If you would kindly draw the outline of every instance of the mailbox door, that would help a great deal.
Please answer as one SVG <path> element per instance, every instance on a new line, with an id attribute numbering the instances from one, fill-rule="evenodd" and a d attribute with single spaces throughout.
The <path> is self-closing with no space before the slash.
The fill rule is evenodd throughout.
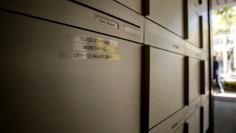
<path id="1" fill-rule="evenodd" d="M 55 22 L 73 26 L 77 28 L 87 29 L 93 31 L 118 37 L 142 43 L 143 41 L 143 30 L 144 24 L 143 17 L 114 1 L 108 0 L 101 0 L 97 1 L 91 0 L 92 1 L 86 0 L 85 2 L 95 3 L 95 4 L 100 2 L 101 5 L 112 10 L 113 11 L 117 11 L 118 14 L 114 14 L 112 15 L 105 12 L 94 10 L 86 6 L 81 5 L 76 2 L 68 0 L 42 0 L 38 1 L 26 0 L 2 0 L 0 4 L 1 8 L 26 15 L 35 16 L 42 19 L 46 19 L 48 21 L 53 21 Z M 126 19 L 118 16 L 122 12 L 123 11 L 121 15 L 128 18 Z M 121 6 L 115 6 L 119 4 Z M 114 6 L 110 8 L 110 6 Z M 54 6 L 47 6 L 52 5 Z M 105 2 L 108 1 L 108 3 Z"/>
<path id="2" fill-rule="evenodd" d="M 200 12 L 198 2 L 198 0 L 188 0 L 188 28 L 189 38 L 188 40 L 194 45 L 198 47 L 200 47 L 201 43 L 200 45 L 200 27 L 201 29 L 200 24 Z"/>
<path id="3" fill-rule="evenodd" d="M 189 61 L 189 102 L 190 102 L 196 98 L 196 97 L 200 96 L 200 86 L 201 88 L 200 83 L 200 61 L 199 59 L 191 58 L 190 56 Z"/>
<path id="4" fill-rule="evenodd" d="M 126 6 L 135 11 L 141 14 L 142 12 L 142 0 L 114 0 L 124 5 L 125 6 Z"/>
<path id="5" fill-rule="evenodd" d="M 107 36 L 71 27 L 26 16 L 19 15 L 5 11 L 0 11 L 1 21 L 1 37 L 0 54 L 2 58 L 1 75 L 1 104 L 3 107 L 3 111 L 4 131 L 23 133 L 73 133 L 77 132 L 86 133 L 138 133 L 140 124 L 140 97 L 141 45 Z"/>
<path id="6" fill-rule="evenodd" d="M 182 37 L 183 37 L 183 29 L 184 24 L 183 19 L 183 0 L 150 0 L 150 15 L 146 16 L 150 19 L 154 21 L 162 26 L 175 33 Z"/>
<path id="7" fill-rule="evenodd" d="M 151 48 L 150 53 L 150 106 L 149 123 L 149 127 L 151 127 L 159 123 L 165 119 L 172 114 L 183 108 L 184 104 L 184 56 L 154 48 Z"/>
<path id="8" fill-rule="evenodd" d="M 188 128 L 188 133 L 200 133 L 200 111 L 198 108 L 195 113 L 187 120 Z"/>

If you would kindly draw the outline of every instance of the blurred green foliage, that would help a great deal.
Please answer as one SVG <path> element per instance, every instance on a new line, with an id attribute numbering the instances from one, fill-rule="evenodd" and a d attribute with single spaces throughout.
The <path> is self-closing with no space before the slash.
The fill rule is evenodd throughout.
<path id="1" fill-rule="evenodd" d="M 227 91 L 236 91 L 236 82 L 224 82 L 223 85 L 224 85 L 224 89 Z"/>
<path id="2" fill-rule="evenodd" d="M 227 82 L 226 81 L 222 82 L 222 83 L 224 87 L 224 90 L 227 91 L 236 92 L 236 82 Z M 215 82 L 212 82 L 212 86 L 214 90 L 218 90 L 218 88 L 216 86 Z"/>
<path id="3" fill-rule="evenodd" d="M 217 16 L 221 17 L 220 18 L 220 23 L 222 26 L 218 28 L 216 28 L 216 30 L 214 32 L 215 35 L 223 34 L 225 35 L 229 35 L 232 31 L 231 26 L 236 24 L 236 11 L 231 7 L 224 7 L 226 8 L 222 8 L 218 10 L 212 11 L 212 15 Z"/>

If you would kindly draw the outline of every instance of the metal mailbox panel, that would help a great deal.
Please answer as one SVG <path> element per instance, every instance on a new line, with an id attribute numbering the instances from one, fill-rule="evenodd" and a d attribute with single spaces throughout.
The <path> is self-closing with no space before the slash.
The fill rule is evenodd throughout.
<path id="1" fill-rule="evenodd" d="M 189 104 L 190 105 L 186 107 L 188 107 L 187 116 L 188 117 L 190 117 L 194 112 L 200 108 L 201 104 L 201 99 L 202 101 L 201 97 L 199 97 L 195 99 Z"/>
<path id="2" fill-rule="evenodd" d="M 188 28 L 189 38 L 188 40 L 194 45 L 198 47 L 200 47 L 200 29 L 199 16 L 200 14 L 198 2 L 197 0 L 188 0 Z"/>
<path id="3" fill-rule="evenodd" d="M 206 55 L 205 52 L 204 52 L 199 48 L 195 46 L 190 44 L 191 43 L 185 42 L 186 44 L 185 43 L 186 47 L 186 55 L 192 57 L 200 59 L 201 59 L 203 58 L 201 57 Z"/>
<path id="4" fill-rule="evenodd" d="M 188 126 L 188 133 L 200 133 L 200 110 L 199 109 L 187 120 Z"/>
<path id="5" fill-rule="evenodd" d="M 183 39 L 176 35 L 157 25 L 149 20 L 145 19 L 145 38 L 144 43 L 147 44 L 160 48 L 171 51 L 182 54 L 185 54 L 185 43 Z"/>
<path id="6" fill-rule="evenodd" d="M 178 130 L 173 133 L 184 133 L 184 125 L 183 125 L 178 129 L 176 129 Z"/>
<path id="7" fill-rule="evenodd" d="M 10 132 L 25 133 L 73 133 L 77 132 L 86 133 L 138 133 L 140 128 L 140 82 L 141 46 L 138 44 L 82 30 L 53 23 L 2 11 L 0 11 L 0 15 L 2 19 L 0 23 L 2 27 L 0 32 L 1 36 L 0 54 L 2 58 L 1 65 L 1 102 L 2 108 L 1 113 L 3 113 L 4 129 Z M 86 51 L 85 46 L 104 46 L 102 50 Z M 87 55 L 93 52 L 95 56 L 79 57 L 81 51 Z M 99 54 L 108 54 L 110 58 L 99 56 Z M 110 52 L 105 53 L 106 49 Z"/>
<path id="8" fill-rule="evenodd" d="M 135 14 L 130 14 L 125 12 L 124 15 L 131 19 L 131 18 L 135 18 L 134 20 L 135 24 L 120 20 L 116 17 L 113 17 L 104 13 L 96 11 L 86 7 L 74 2 L 67 0 L 42 0 L 38 1 L 26 0 L 4 0 L 0 2 L 1 7 L 5 9 L 15 11 L 21 13 L 38 17 L 52 21 L 54 21 L 68 25 L 71 25 L 77 27 L 94 31 L 115 36 L 142 43 L 143 41 L 143 32 L 144 18 Z M 124 11 L 123 9 L 119 9 L 113 8 L 113 10 Z M 54 6 L 48 6 L 52 4 Z M 97 1 L 92 1 L 95 3 Z"/>
<path id="9" fill-rule="evenodd" d="M 124 5 L 132 9 L 141 14 L 142 10 L 142 0 L 114 0 L 118 2 L 119 2 Z"/>
<path id="10" fill-rule="evenodd" d="M 208 68 L 209 68 L 208 64 L 208 60 L 206 59 L 205 61 L 204 59 L 200 61 L 201 67 L 200 69 L 201 73 L 200 75 L 201 77 L 200 81 L 201 85 L 201 91 L 200 89 L 201 94 L 208 94 L 209 92 L 209 77 L 210 79 L 209 75 L 209 71 Z"/>
<path id="11" fill-rule="evenodd" d="M 183 37 L 183 25 L 184 27 L 183 20 L 183 0 L 150 0 L 150 15 L 148 16 L 147 17 L 163 26 L 179 35 Z"/>
<path id="12" fill-rule="evenodd" d="M 209 69 L 209 64 L 208 60 L 205 60 L 205 94 L 209 94 L 210 92 L 209 93 L 210 89 L 209 82 L 210 84 L 209 75 L 209 71 L 210 67 Z"/>
<path id="13" fill-rule="evenodd" d="M 209 98 L 210 94 L 204 94 L 206 95 L 201 95 L 201 105 L 203 106 L 208 99 L 209 101 Z"/>
<path id="14" fill-rule="evenodd" d="M 182 131 L 182 130 L 186 115 L 187 112 L 187 108 L 184 108 L 182 109 L 166 120 L 160 124 L 149 131 L 149 133 L 184 133 L 180 131 Z"/>
<path id="15" fill-rule="evenodd" d="M 209 52 L 209 33 L 208 22 L 208 18 L 207 14 L 204 14 L 203 19 L 203 49 L 208 52 Z"/>
<path id="16" fill-rule="evenodd" d="M 157 49 L 153 48 L 151 48 L 150 53 L 150 62 L 151 60 L 150 67 L 150 103 L 149 126 L 150 128 L 164 120 L 166 118 L 180 109 L 183 108 L 184 104 L 184 56 L 172 53 Z"/>
<path id="17" fill-rule="evenodd" d="M 189 102 L 190 102 L 196 98 L 198 96 L 200 96 L 200 86 L 201 88 L 200 81 L 200 60 L 193 58 L 189 58 Z"/>
<path id="18" fill-rule="evenodd" d="M 204 103 L 203 110 L 204 108 L 203 119 L 203 129 L 204 133 L 206 133 L 209 127 L 209 100 L 208 100 Z"/>
<path id="19" fill-rule="evenodd" d="M 141 12 L 141 6 L 140 8 L 141 3 L 141 0 L 101 0 L 97 1 L 91 0 L 73 0 L 71 1 L 76 1 L 80 3 L 84 4 L 91 7 L 102 11 L 112 15 L 130 22 L 134 24 L 139 25 L 143 23 L 143 20 L 141 15 L 136 12 L 142 13 Z M 128 8 L 126 7 L 129 7 L 133 9 L 133 10 L 131 10 Z M 137 12 L 133 11 L 134 10 L 138 11 Z M 122 5 L 123 3 L 125 5 Z M 119 1 L 120 3 L 118 3 Z M 121 2 L 122 4 L 120 4 Z"/>
<path id="20" fill-rule="evenodd" d="M 200 6 L 201 14 L 203 17 L 203 48 L 205 51 L 209 51 L 209 45 L 208 47 L 209 42 L 209 38 L 208 31 L 209 33 L 208 20 L 208 0 L 202 0 L 202 4 Z"/>

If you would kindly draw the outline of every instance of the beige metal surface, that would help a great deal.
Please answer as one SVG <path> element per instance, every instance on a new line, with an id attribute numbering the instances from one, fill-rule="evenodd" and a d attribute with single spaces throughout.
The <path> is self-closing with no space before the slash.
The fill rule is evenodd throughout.
<path id="1" fill-rule="evenodd" d="M 0 15 L 2 19 L 0 22 L 1 27 L 1 43 L 0 47 L 1 63 L 1 88 L 0 92 L 1 100 L 1 111 L 4 115 L 4 127 L 8 132 L 27 133 L 128 133 L 138 133 L 140 129 L 140 99 L 141 45 L 110 37 L 53 23 L 1 11 Z M 78 42 L 81 36 L 110 40 L 118 44 L 117 53 L 121 56 L 121 60 L 95 59 L 86 59 L 82 60 L 73 58 L 72 53 L 73 46 L 78 46 L 83 45 Z M 70 56 L 64 56 L 62 52 L 68 52 Z"/>
<path id="2" fill-rule="evenodd" d="M 202 0 L 201 10 L 201 14 L 203 17 L 203 48 L 208 54 L 209 48 L 209 35 L 207 34 L 209 34 L 208 30 L 209 32 L 208 23 L 208 4 L 207 2 L 209 1 L 205 0 Z"/>
<path id="3" fill-rule="evenodd" d="M 183 108 L 183 109 L 179 111 L 165 121 L 163 122 L 159 125 L 152 129 L 149 133 L 184 133 L 180 131 L 183 131 L 183 126 L 186 116 L 187 112 L 187 108 Z"/>
<path id="4" fill-rule="evenodd" d="M 183 37 L 183 0 L 150 0 L 150 15 L 148 16 L 147 17 L 163 26 L 179 35 Z"/>
<path id="5" fill-rule="evenodd" d="M 150 0 L 150 15 L 145 18 L 141 15 L 142 7 L 142 0 L 43 0 L 39 1 L 25 0 L 0 0 L 1 31 L 0 29 L 1 38 L 0 53 L 2 59 L 1 75 L 3 83 L 0 92 L 1 101 L 3 101 L 2 107 L 4 126 L 9 132 L 30 133 L 113 133 L 140 133 L 140 119 L 141 61 L 141 43 L 151 45 L 150 58 L 150 92 L 149 123 L 149 133 L 183 133 L 183 122 L 189 123 L 189 133 L 200 133 L 200 118 L 199 109 L 200 105 L 204 107 L 204 133 L 209 126 L 209 104 L 208 100 L 209 96 L 208 59 L 208 39 L 207 0 L 202 0 L 203 4 L 198 6 L 198 0 L 188 0 L 189 22 L 189 40 L 183 40 L 183 4 L 183 0 Z M 117 59 L 82 59 L 74 58 L 73 51 L 75 47 L 83 47 L 79 41 L 81 37 L 88 37 L 88 39 L 106 40 L 117 44 Z M 184 56 L 189 56 L 189 106 L 184 106 Z M 200 59 L 205 60 L 205 83 L 206 95 L 200 96 Z M 199 15 L 203 15 L 203 49 L 200 49 L 199 19 Z"/>
<path id="6" fill-rule="evenodd" d="M 189 102 L 190 102 L 195 98 L 199 96 L 200 96 L 200 60 L 192 58 L 190 58 L 189 61 Z"/>
<path id="7" fill-rule="evenodd" d="M 187 117 L 186 118 L 192 117 L 191 116 L 194 112 L 200 108 L 201 104 L 201 99 L 202 101 L 201 97 L 198 97 L 192 101 L 189 105 L 188 107 L 187 105 L 188 110 L 187 108 L 187 116 L 186 114 Z"/>
<path id="8" fill-rule="evenodd" d="M 109 6 L 103 3 L 103 6 L 108 7 L 114 5 L 120 5 L 113 9 L 112 10 L 120 11 L 124 11 L 123 16 L 127 17 L 127 21 L 128 21 L 138 26 L 138 27 L 126 22 L 102 13 L 101 12 L 97 12 L 88 8 L 75 3 L 68 0 L 42 0 L 38 1 L 26 0 L 2 0 L 0 3 L 0 7 L 7 9 L 34 16 L 39 17 L 50 20 L 87 29 L 94 31 L 103 33 L 123 38 L 131 40 L 138 42 L 143 42 L 143 32 L 144 18 L 136 13 L 128 13 L 130 12 L 127 8 L 115 2 Z M 45 6 L 47 5 L 54 5 L 52 6 Z"/>
<path id="9" fill-rule="evenodd" d="M 204 94 L 206 95 L 201 95 L 201 104 L 202 106 L 206 103 L 204 102 L 208 102 L 206 101 L 209 100 L 209 96 L 211 95 L 208 94 Z"/>
<path id="10" fill-rule="evenodd" d="M 201 59 L 204 57 L 201 56 L 203 56 L 202 52 L 203 53 L 201 49 L 191 44 L 192 43 L 185 42 L 186 44 L 185 43 L 186 49 L 186 55 L 194 58 Z M 204 59 L 205 58 L 206 58 L 205 56 Z"/>
<path id="11" fill-rule="evenodd" d="M 209 63 L 207 59 L 205 62 L 205 94 L 209 94 L 210 92 L 209 87 L 210 87 L 209 83 L 210 85 L 209 72 L 209 68 L 210 70 L 209 65 Z"/>
<path id="12" fill-rule="evenodd" d="M 210 124 L 209 117 L 209 100 L 207 99 L 204 104 L 203 106 L 204 110 L 203 119 L 203 129 L 204 133 L 206 133 L 209 127 L 209 122 Z"/>
<path id="13" fill-rule="evenodd" d="M 167 50 L 182 54 L 185 54 L 185 44 L 184 40 L 180 37 L 170 32 L 159 26 L 147 19 L 145 19 L 145 36 L 144 43 L 153 46 Z"/>
<path id="14" fill-rule="evenodd" d="M 200 111 L 198 108 L 195 113 L 187 120 L 188 125 L 189 123 L 189 128 L 188 133 L 200 133 Z"/>
<path id="15" fill-rule="evenodd" d="M 178 129 L 176 129 L 178 130 L 173 133 L 184 133 L 184 126 L 183 125 Z"/>
<path id="16" fill-rule="evenodd" d="M 128 21 L 134 24 L 139 25 L 144 22 L 143 21 L 142 19 L 143 17 L 141 15 L 131 10 L 130 10 L 124 6 L 118 3 L 113 0 L 101 0 L 97 1 L 93 0 L 74 0 L 84 4 L 102 11 L 112 15 Z M 131 8 L 131 3 L 132 3 L 132 9 L 133 8 L 137 10 L 141 4 L 141 0 L 121 0 L 124 2 L 129 3 L 128 7 L 129 5 Z M 133 3 L 131 1 L 135 1 L 135 3 Z"/>
<path id="17" fill-rule="evenodd" d="M 118 2 L 119 2 L 128 7 L 132 9 L 141 14 L 142 10 L 142 6 L 141 8 L 142 4 L 142 0 L 114 0 Z"/>
<path id="18" fill-rule="evenodd" d="M 149 123 L 150 127 L 151 127 L 157 124 L 162 121 L 170 115 L 174 113 L 180 109 L 183 108 L 184 104 L 184 56 L 179 55 L 153 48 L 151 48 L 150 59 L 151 60 L 150 67 L 150 110 L 149 119 L 150 117 Z"/>
<path id="19" fill-rule="evenodd" d="M 200 39 L 199 32 L 200 34 L 199 27 L 200 29 L 199 24 L 199 20 L 200 12 L 199 8 L 200 9 L 198 4 L 198 0 L 188 0 L 188 26 L 189 32 L 188 30 L 189 36 L 189 37 L 188 41 L 192 43 L 194 45 L 198 47 L 200 47 Z"/>

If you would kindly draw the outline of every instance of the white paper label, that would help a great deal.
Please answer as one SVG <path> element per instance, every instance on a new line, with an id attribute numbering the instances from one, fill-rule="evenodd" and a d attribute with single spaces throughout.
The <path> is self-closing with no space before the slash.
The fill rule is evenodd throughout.
<path id="1" fill-rule="evenodd" d="M 119 29 L 119 23 L 114 21 L 98 15 L 95 15 L 95 21 L 96 21 L 103 24 L 112 28 Z"/>
<path id="2" fill-rule="evenodd" d="M 120 60 L 121 58 L 122 57 L 118 54 L 117 53 L 118 46 L 118 42 L 113 40 L 106 40 L 102 38 L 96 38 L 84 36 L 77 36 L 76 38 L 75 36 L 72 46 L 72 58 L 74 59 L 83 60 L 92 59 L 96 59 L 115 60 Z"/>

